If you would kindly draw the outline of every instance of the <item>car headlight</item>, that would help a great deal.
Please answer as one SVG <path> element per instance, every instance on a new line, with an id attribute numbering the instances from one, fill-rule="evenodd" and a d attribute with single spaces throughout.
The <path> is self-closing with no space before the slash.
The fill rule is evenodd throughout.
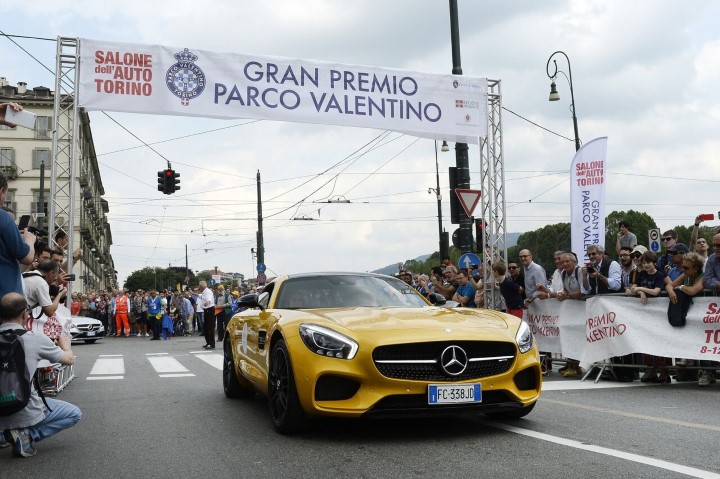
<path id="1" fill-rule="evenodd" d="M 521 320 L 520 326 L 516 335 L 515 339 L 518 345 L 519 350 L 521 353 L 525 353 L 529 351 L 533 346 L 533 337 L 532 333 L 528 324 Z"/>
<path id="2" fill-rule="evenodd" d="M 315 353 L 322 356 L 344 359 L 353 359 L 357 353 L 358 345 L 355 341 L 339 333 L 327 328 L 311 324 L 301 324 L 299 328 L 300 335 L 303 341 L 308 348 Z"/>

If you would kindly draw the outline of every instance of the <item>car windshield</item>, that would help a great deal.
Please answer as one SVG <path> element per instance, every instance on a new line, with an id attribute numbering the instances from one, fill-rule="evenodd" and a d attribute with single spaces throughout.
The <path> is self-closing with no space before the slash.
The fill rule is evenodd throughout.
<path id="1" fill-rule="evenodd" d="M 324 275 L 317 276 L 290 278 L 281 284 L 277 299 L 274 308 L 283 309 L 343 308 L 362 307 L 423 307 L 428 305 L 418 293 L 404 282 L 390 277 L 355 275 Z"/>

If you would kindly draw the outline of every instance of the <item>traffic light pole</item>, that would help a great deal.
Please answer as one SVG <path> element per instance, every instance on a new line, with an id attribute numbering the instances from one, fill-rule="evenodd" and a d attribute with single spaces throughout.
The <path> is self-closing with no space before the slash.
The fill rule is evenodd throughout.
<path id="1" fill-rule="evenodd" d="M 458 11 L 457 0 L 449 0 L 450 10 L 451 43 L 453 64 L 452 75 L 462 75 L 459 38 Z M 465 143 L 455 143 L 456 161 L 456 174 L 457 188 L 466 189 L 470 189 L 470 177 L 469 168 L 468 145 Z M 472 219 L 467 216 L 464 210 L 458 212 L 459 226 L 459 242 L 461 253 L 472 252 Z"/>

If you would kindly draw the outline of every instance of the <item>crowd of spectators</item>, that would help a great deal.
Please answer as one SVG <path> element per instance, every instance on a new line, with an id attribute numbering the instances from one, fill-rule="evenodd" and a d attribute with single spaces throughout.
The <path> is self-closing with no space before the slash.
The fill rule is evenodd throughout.
<path id="1" fill-rule="evenodd" d="M 463 307 L 485 307 L 484 292 L 488 283 L 499 291 L 503 299 L 502 308 L 508 313 L 523 318 L 523 309 L 528 309 L 533 302 L 553 298 L 559 301 L 580 300 L 592 295 L 623 294 L 637 297 L 641 304 L 647 304 L 649 298 L 667 294 L 672 304 L 681 304 L 685 299 L 702 293 L 717 294 L 720 289 L 720 228 L 712 241 L 712 254 L 708 255 L 710 244 L 697 234 L 703 217 L 697 216 L 691 238 L 691 247 L 678 241 L 678 235 L 673 229 L 662 233 L 663 253 L 656 254 L 637 242 L 637 236 L 631 231 L 632 225 L 626 220 L 621 221 L 615 246 L 616 258 L 611 257 L 601 245 L 589 245 L 586 252 L 590 262 L 579 265 L 576 253 L 558 250 L 553 254 L 555 269 L 549 278 L 544 268 L 533 261 L 533 253 L 528 249 L 521 249 L 518 256 L 519 263 L 511 259 L 507 264 L 501 261 L 468 269 L 458 269 L 448 257 L 442 258 L 442 264 L 432 269 L 428 275 L 401 270 L 398 276 L 425 296 L 438 292 L 448 301 L 453 301 Z M 624 381 L 640 379 L 644 382 L 669 382 L 672 359 L 640 354 L 611 358 L 614 364 L 635 365 L 639 368 L 615 368 L 611 373 L 614 378 Z M 676 358 L 676 380 L 697 380 L 700 386 L 708 386 L 716 381 L 716 370 L 720 365 L 709 361 L 700 361 L 696 364 L 690 360 Z M 583 373 L 577 360 L 563 358 L 566 365 L 557 371 L 564 377 L 580 377 Z M 548 375 L 553 365 L 549 354 L 544 354 L 543 373 Z M 643 376 L 639 375 L 638 369 L 644 369 Z"/>

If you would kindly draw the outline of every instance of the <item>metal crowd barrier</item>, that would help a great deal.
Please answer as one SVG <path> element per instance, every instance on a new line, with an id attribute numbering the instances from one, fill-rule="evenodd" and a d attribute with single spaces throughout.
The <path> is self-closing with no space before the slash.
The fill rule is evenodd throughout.
<path id="1" fill-rule="evenodd" d="M 68 365 L 54 364 L 52 365 L 38 368 L 38 381 L 43 394 L 51 396 L 55 396 L 61 391 L 75 378 L 74 369 L 74 365 Z"/>

